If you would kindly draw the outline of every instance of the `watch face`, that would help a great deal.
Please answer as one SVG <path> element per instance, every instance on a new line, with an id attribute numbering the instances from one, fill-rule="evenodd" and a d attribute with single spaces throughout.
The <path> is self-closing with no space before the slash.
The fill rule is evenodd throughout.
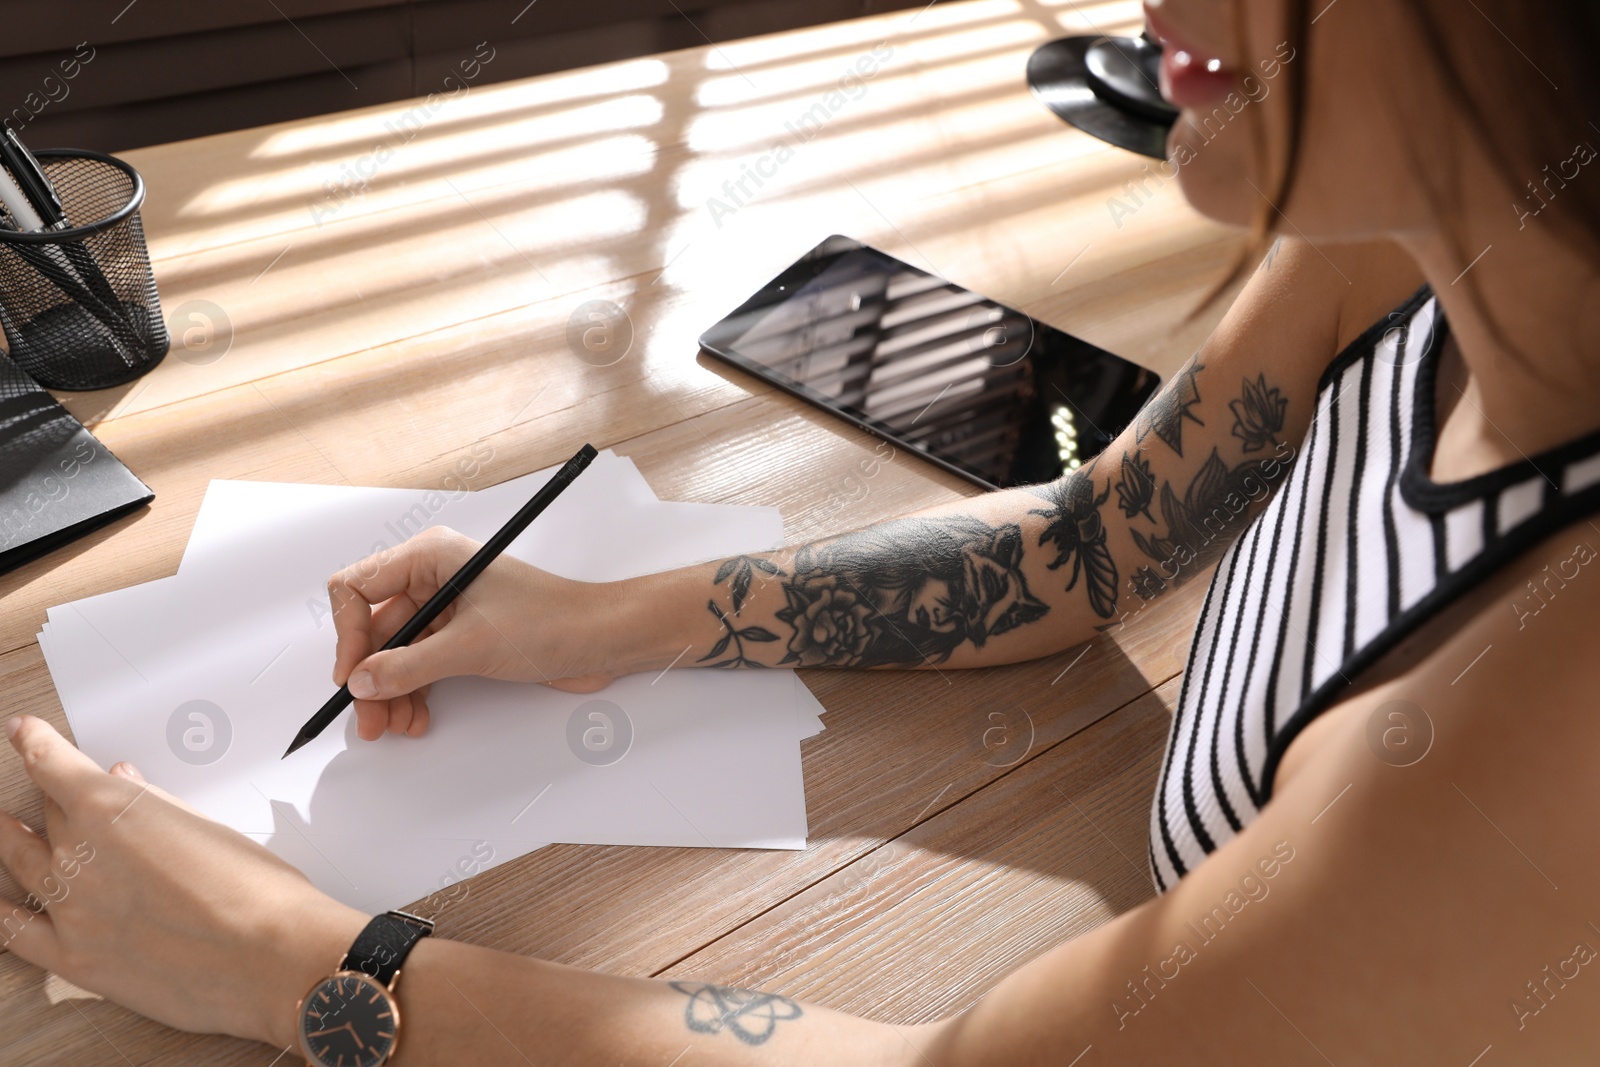
<path id="1" fill-rule="evenodd" d="M 394 1049 L 398 1027 L 398 1007 L 385 987 L 361 972 L 345 971 L 327 978 L 311 991 L 302 1002 L 299 1021 L 301 1050 L 312 1064 L 322 1067 L 376 1067 L 384 1062 Z"/>

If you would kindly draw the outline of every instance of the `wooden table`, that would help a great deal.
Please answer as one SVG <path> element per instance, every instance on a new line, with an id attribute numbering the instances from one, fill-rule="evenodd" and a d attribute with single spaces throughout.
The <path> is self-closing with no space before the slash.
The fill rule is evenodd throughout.
<path id="1" fill-rule="evenodd" d="M 1235 251 L 1237 239 L 1189 211 L 1172 181 L 1126 190 L 1145 162 L 1065 127 L 1028 94 L 1021 71 L 1029 51 L 1064 32 L 1126 32 L 1139 22 L 1136 4 L 974 0 L 499 85 L 418 103 L 334 115 L 128 153 L 150 186 L 144 214 L 165 309 L 179 324 L 178 348 L 150 375 L 124 388 L 63 398 L 158 494 L 152 508 L 0 580 L 0 708 L 64 720 L 34 637 L 50 605 L 174 573 L 208 479 L 237 478 L 392 486 L 436 486 L 472 448 L 492 448 L 480 487 L 559 461 L 584 439 L 633 457 L 662 498 L 777 505 L 792 539 L 811 539 L 973 493 L 972 487 L 903 452 L 868 481 L 846 481 L 873 444 L 858 432 L 697 354 L 697 333 L 825 234 L 845 232 L 1168 374 L 1197 346 L 1217 316 L 1184 317 Z M 770 988 L 888 1021 L 928 1020 L 969 1006 L 1007 971 L 1150 896 L 1144 853 L 1149 798 L 1198 592 L 1191 584 L 1182 610 L 1045 661 L 995 670 L 804 674 L 828 711 L 826 732 L 803 745 L 811 840 L 804 853 L 554 845 L 477 877 L 441 917 L 442 935 L 624 975 L 685 975 Z M 267 1063 L 273 1052 L 251 1043 L 167 1031 L 0 953 L 0 1063 Z M 589 299 L 616 302 L 632 321 L 632 349 L 609 367 L 582 360 L 566 342 L 569 315 Z M 793 150 L 731 214 L 706 206 L 783 140 Z M 36 821 L 41 804 L 13 758 L 0 763 L 5 808 Z M 882 60 L 871 79 L 827 95 L 874 45 Z M 828 121 L 801 143 L 787 126 L 822 101 Z"/>

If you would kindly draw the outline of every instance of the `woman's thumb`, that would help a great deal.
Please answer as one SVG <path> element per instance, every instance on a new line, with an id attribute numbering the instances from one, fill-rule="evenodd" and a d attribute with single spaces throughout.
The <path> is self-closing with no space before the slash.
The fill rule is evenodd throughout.
<path id="1" fill-rule="evenodd" d="M 433 634 L 409 646 L 375 653 L 359 663 L 351 673 L 347 684 L 354 698 L 365 700 L 386 699 L 407 694 L 443 678 L 462 672 L 459 666 L 453 663 L 448 638 L 442 634 Z"/>

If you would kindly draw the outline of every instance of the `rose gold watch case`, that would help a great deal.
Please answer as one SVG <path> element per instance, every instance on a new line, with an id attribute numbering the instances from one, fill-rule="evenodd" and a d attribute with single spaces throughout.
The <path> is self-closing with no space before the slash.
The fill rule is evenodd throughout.
<path id="1" fill-rule="evenodd" d="M 364 972 L 352 970 L 339 970 L 318 980 L 297 1002 L 295 1014 L 296 1026 L 296 1043 L 300 1054 L 312 1067 L 332 1067 L 321 1062 L 310 1048 L 304 1035 L 303 1019 L 306 1003 L 323 985 L 331 980 L 343 978 L 354 978 L 382 994 L 392 1015 L 394 1028 L 394 1038 L 389 1050 L 380 1064 L 388 1062 L 398 1050 L 401 1034 L 401 1009 L 392 989 L 400 974 L 397 970 L 387 987 Z"/>

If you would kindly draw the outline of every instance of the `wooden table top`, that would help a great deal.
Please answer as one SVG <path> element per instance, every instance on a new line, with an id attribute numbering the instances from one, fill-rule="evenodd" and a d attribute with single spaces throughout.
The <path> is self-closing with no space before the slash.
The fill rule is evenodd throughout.
<path id="1" fill-rule="evenodd" d="M 1184 318 L 1233 254 L 1238 238 L 1197 216 L 1147 162 L 1066 127 L 1031 97 L 1022 75 L 1030 51 L 1062 34 L 1136 31 L 1138 4 L 970 0 L 327 116 L 126 153 L 150 188 L 143 214 L 175 350 L 131 386 L 62 398 L 158 495 L 151 508 L 0 579 L 0 713 L 29 711 L 66 726 L 35 638 L 48 606 L 174 573 L 208 480 L 222 478 L 423 487 L 438 484 L 473 449 L 491 448 L 478 488 L 563 460 L 582 439 L 632 457 L 662 498 L 778 506 L 791 541 L 826 535 L 974 493 L 972 486 L 904 452 L 867 482 L 847 479 L 874 444 L 863 434 L 698 354 L 698 333 L 828 233 L 846 233 L 1169 375 L 1203 339 L 1219 313 Z M 1150 896 L 1144 851 L 1148 805 L 1199 590 L 1161 618 L 1044 661 L 981 671 L 803 673 L 826 709 L 827 731 L 802 745 L 811 842 L 803 853 L 553 845 L 476 877 L 441 917 L 441 935 L 626 975 L 679 975 L 761 986 L 888 1021 L 925 1021 L 969 1006 L 1009 970 Z M 0 953 L 0 1063 L 267 1063 L 261 1045 L 166 1030 Z M 619 304 L 634 330 L 627 356 L 601 368 L 566 344 L 568 317 L 589 299 Z M 22 819 L 39 819 L 40 801 L 14 759 L 0 763 L 0 799 Z M 756 167 L 770 175 L 734 204 L 724 187 Z M 821 101 L 828 119 L 808 141 L 790 130 Z M 838 85 L 864 54 L 877 57 L 872 78 Z"/>

